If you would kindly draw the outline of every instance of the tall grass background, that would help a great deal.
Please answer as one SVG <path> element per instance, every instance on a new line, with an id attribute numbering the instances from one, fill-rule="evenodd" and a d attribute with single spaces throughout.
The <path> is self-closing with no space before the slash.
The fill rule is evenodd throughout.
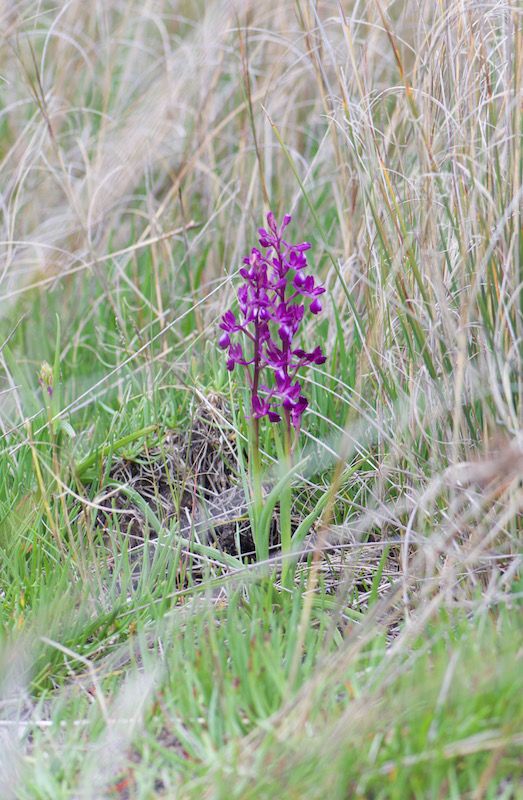
<path id="1" fill-rule="evenodd" d="M 47 3 L 25 0 L 1 4 L 0 91 L 0 579 L 2 626 L 0 793 L 1 798 L 200 797 L 520 798 L 522 733 L 521 560 L 523 441 L 523 292 L 521 114 L 522 52 L 521 6 L 502 0 L 467 0 L 211 2 L 144 0 Z M 323 343 L 329 359 L 305 377 L 311 403 L 301 440 L 303 468 L 295 481 L 296 514 L 302 519 L 320 508 L 319 537 L 336 535 L 337 547 L 302 563 L 293 588 L 280 586 L 272 566 L 217 560 L 199 550 L 204 580 L 186 588 L 177 582 L 185 548 L 178 529 L 148 516 L 159 543 L 135 582 L 128 545 L 114 546 L 111 570 L 97 523 L 100 509 L 111 507 L 110 465 L 118 458 L 137 458 L 162 444 L 168 431 L 190 428 L 200 408 L 215 408 L 222 435 L 242 441 L 246 434 L 237 383 L 227 373 L 215 341 L 219 316 L 233 298 L 238 267 L 268 209 L 293 213 L 293 237 L 311 239 L 313 263 L 328 289 L 325 313 L 304 334 Z M 268 473 L 276 453 L 268 430 L 263 439 Z M 52 398 L 37 383 L 47 361 Z M 115 513 L 115 539 L 125 540 L 125 526 Z"/>

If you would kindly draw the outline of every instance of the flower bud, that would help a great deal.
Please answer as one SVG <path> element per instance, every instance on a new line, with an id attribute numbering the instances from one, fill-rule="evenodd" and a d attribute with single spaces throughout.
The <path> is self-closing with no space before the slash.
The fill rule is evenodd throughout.
<path id="1" fill-rule="evenodd" d="M 53 370 L 47 361 L 43 361 L 41 365 L 38 381 L 39 384 L 49 397 L 52 397 L 53 393 L 53 383 L 54 381 Z"/>

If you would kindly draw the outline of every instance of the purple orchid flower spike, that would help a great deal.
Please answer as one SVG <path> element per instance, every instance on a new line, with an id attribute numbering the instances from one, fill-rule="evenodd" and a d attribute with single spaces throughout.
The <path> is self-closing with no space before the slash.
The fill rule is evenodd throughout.
<path id="1" fill-rule="evenodd" d="M 300 429 L 302 417 L 308 405 L 297 377 L 298 371 L 305 366 L 323 364 L 326 358 L 318 345 L 310 352 L 295 346 L 294 342 L 305 314 L 304 298 L 310 300 L 309 311 L 315 315 L 321 312 L 322 304 L 319 298 L 326 289 L 317 283 L 313 275 L 305 274 L 308 265 L 306 254 L 311 246 L 308 242 L 291 244 L 282 237 L 292 219 L 287 213 L 279 226 L 273 213 L 267 214 L 267 227 L 258 229 L 260 249 L 254 247 L 244 259 L 240 274 L 244 281 L 238 291 L 239 319 L 230 309 L 223 315 L 220 325 L 222 332 L 218 340 L 219 347 L 228 351 L 227 369 L 231 371 L 238 365 L 243 366 L 249 371 L 249 382 L 251 389 L 251 416 L 256 422 L 265 416 L 272 422 L 279 422 L 283 415 L 288 428 Z M 246 357 L 240 344 L 232 342 L 231 336 L 240 333 L 251 343 L 251 356 Z M 263 385 L 261 381 L 262 375 L 266 376 Z"/>

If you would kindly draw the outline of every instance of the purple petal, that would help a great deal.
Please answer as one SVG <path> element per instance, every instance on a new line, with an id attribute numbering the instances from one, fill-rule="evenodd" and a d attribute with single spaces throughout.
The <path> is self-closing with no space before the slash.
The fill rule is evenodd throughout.
<path id="1" fill-rule="evenodd" d="M 221 322 L 219 326 L 222 330 L 232 332 L 238 328 L 235 316 L 232 311 L 228 310 L 223 316 Z"/>
<path id="2" fill-rule="evenodd" d="M 301 289 L 304 286 L 306 279 L 302 272 L 299 272 L 295 275 L 294 280 L 294 285 L 297 289 Z"/>
<path id="3" fill-rule="evenodd" d="M 252 411 L 256 413 L 260 411 L 262 404 L 262 402 L 258 395 L 254 395 L 252 398 L 251 405 Z"/>
<path id="4" fill-rule="evenodd" d="M 310 310 L 313 314 L 317 314 L 321 312 L 322 310 L 322 305 L 318 298 L 316 297 L 312 302 L 310 306 Z"/>
<path id="5" fill-rule="evenodd" d="M 310 354 L 315 364 L 319 365 L 325 363 L 326 359 L 326 357 L 322 352 L 321 347 L 317 346 L 314 351 Z"/>
<path id="6" fill-rule="evenodd" d="M 301 423 L 301 418 L 308 405 L 308 401 L 304 396 L 300 396 L 291 413 L 291 419 L 292 423 L 295 428 L 299 428 Z"/>
<path id="7" fill-rule="evenodd" d="M 252 416 L 255 418 L 260 418 L 264 416 L 269 413 L 270 406 L 268 400 L 263 400 L 256 394 L 252 399 L 251 403 L 252 411 Z"/>
<path id="8" fill-rule="evenodd" d="M 304 286 L 304 288 L 306 292 L 311 293 L 314 289 L 314 277 L 310 275 L 309 275 L 305 277 Z"/>
<path id="9" fill-rule="evenodd" d="M 287 325 L 281 325 L 278 331 L 280 337 L 283 342 L 287 342 L 290 340 L 291 336 L 291 331 Z"/>
<path id="10" fill-rule="evenodd" d="M 307 260 L 305 256 L 299 251 L 293 248 L 289 255 L 288 262 L 290 267 L 295 270 L 300 270 L 307 266 Z"/>
<path id="11" fill-rule="evenodd" d="M 287 393 L 290 387 L 290 379 L 286 371 L 282 366 L 276 370 L 275 374 L 275 378 L 277 389 L 280 394 Z"/>

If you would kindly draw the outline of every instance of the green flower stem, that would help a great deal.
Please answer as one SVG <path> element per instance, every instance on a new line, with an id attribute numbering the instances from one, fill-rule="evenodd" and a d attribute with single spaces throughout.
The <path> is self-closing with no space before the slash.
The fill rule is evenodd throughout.
<path id="1" fill-rule="evenodd" d="M 283 488 L 280 499 L 280 524 L 282 560 L 282 584 L 286 586 L 290 574 L 289 569 L 293 566 L 288 558 L 292 548 L 291 529 L 292 489 L 289 481 Z M 283 460 L 284 468 L 286 474 L 290 473 L 293 465 L 293 459 L 291 429 L 290 411 L 284 410 L 284 437 Z"/>
<path id="2" fill-rule="evenodd" d="M 259 437 L 259 419 L 253 417 L 252 422 L 253 431 L 252 454 L 250 461 L 252 465 L 251 475 L 252 479 L 253 497 L 253 537 L 255 542 L 256 556 L 258 561 L 268 559 L 269 555 L 269 544 L 268 537 L 262 528 L 261 520 L 263 505 L 262 470 L 261 463 Z"/>

